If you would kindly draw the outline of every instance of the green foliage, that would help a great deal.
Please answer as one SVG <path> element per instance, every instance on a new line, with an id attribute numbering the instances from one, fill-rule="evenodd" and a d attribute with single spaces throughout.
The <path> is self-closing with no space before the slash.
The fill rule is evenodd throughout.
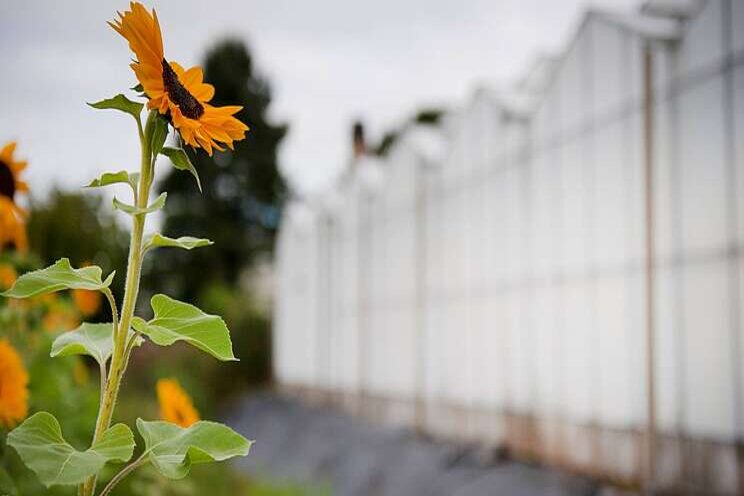
<path id="1" fill-rule="evenodd" d="M 197 238 L 185 236 L 175 239 L 164 236 L 158 233 L 153 234 L 144 245 L 146 250 L 159 247 L 174 247 L 189 250 L 200 247 L 203 247 L 213 245 L 213 242 L 207 239 Z"/>
<path id="2" fill-rule="evenodd" d="M 96 188 L 116 184 L 128 184 L 135 192 L 137 188 L 137 182 L 139 179 L 139 173 L 130 173 L 123 170 L 116 172 L 106 172 L 97 178 L 91 181 L 85 188 Z"/>
<path id="3" fill-rule="evenodd" d="M 173 299 L 165 295 L 157 294 L 151 300 L 151 305 L 154 312 L 154 318 L 147 322 L 140 318 L 135 317 L 132 322 L 133 327 L 138 331 L 147 336 L 156 344 L 163 346 L 167 346 L 179 341 L 184 341 L 196 347 L 222 361 L 235 360 L 232 348 L 229 331 L 223 320 L 218 316 L 206 314 L 196 307 Z"/>
<path id="4" fill-rule="evenodd" d="M 28 226 L 29 243 L 33 252 L 41 258 L 42 264 L 50 264 L 63 257 L 69 257 L 73 266 L 80 266 L 84 263 L 91 262 L 100 266 L 107 272 L 115 271 L 122 276 L 126 273 L 128 234 L 116 221 L 113 212 L 108 208 L 104 208 L 102 198 L 97 194 L 53 190 L 44 202 L 32 201 Z M 112 290 L 119 298 L 123 292 L 124 277 L 117 277 L 112 284 Z"/>
<path id="5" fill-rule="evenodd" d="M 114 97 L 107 99 L 105 99 L 95 103 L 89 103 L 88 105 L 96 109 L 112 109 L 121 111 L 133 116 L 134 118 L 138 120 L 144 105 L 140 103 L 129 100 L 124 94 L 119 94 Z"/>
<path id="6" fill-rule="evenodd" d="M 437 108 L 425 108 L 417 112 L 400 126 L 384 133 L 382 138 L 377 145 L 370 147 L 373 153 L 380 156 L 386 156 L 389 151 L 406 129 L 416 124 L 423 125 L 438 125 L 441 119 L 444 114 L 444 110 Z"/>
<path id="7" fill-rule="evenodd" d="M 108 461 L 126 462 L 132 455 L 134 447 L 133 433 L 125 424 L 117 424 L 108 429 L 97 442 L 84 452 L 76 451 L 62 436 L 60 425 L 54 416 L 46 412 L 40 412 L 30 417 L 8 435 L 7 444 L 16 450 L 26 465 L 35 472 L 41 482 L 48 487 L 54 485 L 74 485 L 83 482 L 86 478 L 99 472 Z"/>
<path id="8" fill-rule="evenodd" d="M 113 338 L 113 327 L 111 323 L 94 324 L 88 323 L 84 323 L 79 327 L 72 331 L 67 332 L 60 335 L 53 341 L 50 357 L 61 357 L 73 355 L 88 355 L 92 357 L 101 365 L 105 365 L 108 360 L 111 356 L 114 347 Z M 141 345 L 144 339 L 136 337 L 135 346 Z M 130 330 L 129 337 L 135 334 Z"/>
<path id="9" fill-rule="evenodd" d="M 251 293 L 222 284 L 212 284 L 204 288 L 200 294 L 198 300 L 200 307 L 208 312 L 220 315 L 224 318 L 232 332 L 230 337 L 241 361 L 213 365 L 206 362 L 200 369 L 211 385 L 210 392 L 216 401 L 229 397 L 232 393 L 244 391 L 245 388 L 269 382 L 271 370 L 271 324 L 265 312 L 254 301 L 254 297 Z M 231 381 L 222 380 L 226 375 L 231 377 Z"/>
<path id="10" fill-rule="evenodd" d="M 9 475 L 4 467 L 0 466 L 0 494 L 7 496 L 14 496 L 18 495 L 16 486 L 14 482 Z"/>
<path id="11" fill-rule="evenodd" d="M 414 117 L 413 121 L 418 124 L 436 125 L 440 122 L 443 115 L 444 115 L 444 110 L 437 108 L 426 108 L 418 111 Z"/>
<path id="12" fill-rule="evenodd" d="M 21 275 L 10 289 L 4 292 L 2 296 L 13 298 L 26 298 L 67 289 L 101 290 L 109 286 L 114 276 L 113 271 L 105 280 L 101 281 L 102 271 L 100 267 L 92 266 L 76 269 L 72 268 L 68 258 L 62 258 L 53 265 L 44 269 L 31 272 Z"/>
<path id="13" fill-rule="evenodd" d="M 160 153 L 169 158 L 172 164 L 176 169 L 190 172 L 195 179 L 200 192 L 202 192 L 202 185 L 197 171 L 191 162 L 188 156 L 184 150 L 179 148 L 163 147 Z"/>
<path id="14" fill-rule="evenodd" d="M 161 151 L 168 135 L 168 123 L 163 116 L 152 114 L 150 114 L 153 124 L 150 139 L 151 152 L 154 160 Z"/>
<path id="15" fill-rule="evenodd" d="M 164 192 L 151 204 L 147 207 L 141 208 L 121 202 L 115 196 L 113 199 L 113 204 L 114 208 L 133 216 L 138 215 L 143 215 L 157 211 L 163 208 L 168 194 Z"/>
<path id="16" fill-rule="evenodd" d="M 286 132 L 286 126 L 271 124 L 267 114 L 272 95 L 268 83 L 256 74 L 250 53 L 241 41 L 225 41 L 217 45 L 208 53 L 205 68 L 205 82 L 215 85 L 214 105 L 240 105 L 244 108 L 235 116 L 250 127 L 245 140 L 235 143 L 234 151 L 216 152 L 212 158 L 203 153 L 185 152 L 201 178 L 202 195 L 191 178 L 174 169 L 159 183 L 158 188 L 169 193 L 169 203 L 164 212 L 163 233 L 174 238 L 187 235 L 211 239 L 216 245 L 207 252 L 156 252 L 146 271 L 147 275 L 145 286 L 155 292 L 169 292 L 181 300 L 193 302 L 205 284 L 222 283 L 235 288 L 242 269 L 251 264 L 258 255 L 272 250 L 282 204 L 286 195 L 286 187 L 277 168 L 277 149 Z M 200 267 L 200 278 L 193 277 L 193 267 Z"/>
<path id="17" fill-rule="evenodd" d="M 145 442 L 145 450 L 142 456 L 146 458 L 162 475 L 172 479 L 179 479 L 185 477 L 189 472 L 191 465 L 225 460 L 237 456 L 247 456 L 252 443 L 228 427 L 217 423 L 202 421 L 196 423 L 187 428 L 183 428 L 167 422 L 158 421 L 148 422 L 138 419 L 137 428 Z"/>

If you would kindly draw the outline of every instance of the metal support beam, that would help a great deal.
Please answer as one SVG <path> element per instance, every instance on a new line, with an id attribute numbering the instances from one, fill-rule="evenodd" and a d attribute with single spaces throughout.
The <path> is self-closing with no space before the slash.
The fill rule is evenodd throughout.
<path id="1" fill-rule="evenodd" d="M 655 380 L 655 314 L 654 291 L 655 273 L 654 210 L 654 170 L 653 166 L 654 154 L 654 115 L 653 56 L 651 43 L 647 42 L 644 47 L 643 62 L 643 84 L 644 100 L 643 111 L 644 133 L 644 169 L 645 237 L 646 328 L 646 371 L 647 393 L 647 422 L 645 436 L 645 458 L 644 493 L 649 495 L 654 493 L 656 474 L 656 403 Z"/>

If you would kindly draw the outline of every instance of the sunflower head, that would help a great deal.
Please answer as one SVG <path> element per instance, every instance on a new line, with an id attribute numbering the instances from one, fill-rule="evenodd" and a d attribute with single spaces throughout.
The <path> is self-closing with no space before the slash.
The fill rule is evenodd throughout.
<path id="1" fill-rule="evenodd" d="M 148 109 L 155 109 L 169 120 L 185 142 L 193 148 L 203 148 L 212 156 L 213 149 L 224 150 L 223 145 L 233 150 L 233 143 L 243 139 L 248 127 L 233 116 L 243 108 L 239 106 L 214 107 L 208 103 L 213 97 L 215 92 L 214 86 L 203 82 L 203 70 L 198 67 L 184 68 L 176 62 L 167 60 L 164 55 L 163 41 L 159 23 L 155 10 L 149 11 L 139 2 L 130 2 L 130 10 L 118 13 L 119 18 L 108 24 L 127 40 L 136 59 L 131 66 L 148 100 Z"/>
<path id="2" fill-rule="evenodd" d="M 199 415 L 197 411 L 194 407 L 191 399 L 187 393 L 183 390 L 177 380 L 173 379 L 160 379 L 157 383 L 156 388 L 159 405 L 161 418 L 166 421 L 176 424 L 182 427 L 188 427 L 199 420 Z"/>
<path id="3" fill-rule="evenodd" d="M 29 191 L 26 183 L 20 179 L 20 175 L 27 165 L 26 161 L 19 161 L 14 158 L 16 142 L 9 142 L 0 151 L 0 251 L 7 247 L 13 247 L 20 251 L 24 251 L 28 248 L 24 220 L 26 214 L 16 203 L 17 194 Z"/>
<path id="4" fill-rule="evenodd" d="M 5 339 L 0 339 L 0 426 L 10 429 L 26 417 L 28 410 L 28 375 L 24 367 L 20 356 L 13 346 Z"/>

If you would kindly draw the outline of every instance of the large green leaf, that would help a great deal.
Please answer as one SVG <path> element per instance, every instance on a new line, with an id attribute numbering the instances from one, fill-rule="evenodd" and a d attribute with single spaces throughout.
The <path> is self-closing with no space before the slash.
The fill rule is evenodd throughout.
<path id="1" fill-rule="evenodd" d="M 139 173 L 130 173 L 123 170 L 116 172 L 105 172 L 85 186 L 87 188 L 97 188 L 120 183 L 127 184 L 134 190 L 136 190 L 137 182 L 139 179 Z"/>
<path id="2" fill-rule="evenodd" d="M 53 341 L 50 357 L 77 355 L 88 355 L 94 358 L 99 364 L 104 365 L 110 357 L 113 351 L 113 327 L 111 323 L 102 323 L 96 324 L 84 323 L 75 330 L 63 333 Z M 144 339 L 138 337 L 135 345 L 140 346 Z M 135 334 L 130 330 L 129 336 Z"/>
<path id="3" fill-rule="evenodd" d="M 117 424 L 107 430 L 98 442 L 85 451 L 78 451 L 64 440 L 59 423 L 54 416 L 46 412 L 39 412 L 29 418 L 7 436 L 7 444 L 16 450 L 25 464 L 34 471 L 41 482 L 48 487 L 54 485 L 73 485 L 81 483 L 88 477 L 98 473 L 108 461 L 126 462 L 131 458 L 135 444 L 131 430 L 125 424 Z"/>
<path id="4" fill-rule="evenodd" d="M 0 495 L 5 496 L 17 496 L 18 494 L 15 484 L 13 480 L 2 465 L 0 465 Z"/>
<path id="5" fill-rule="evenodd" d="M 152 204 L 145 208 L 141 208 L 121 202 L 115 196 L 113 199 L 113 204 L 114 208 L 122 211 L 130 215 L 139 215 L 151 213 L 156 211 L 162 209 L 166 201 L 167 193 L 160 194 Z"/>
<path id="6" fill-rule="evenodd" d="M 144 454 L 156 469 L 164 476 L 173 479 L 179 479 L 185 477 L 188 473 L 192 464 L 206 463 L 226 460 L 233 457 L 248 455 L 252 443 L 228 427 L 218 423 L 203 421 L 197 422 L 186 429 L 171 423 L 160 421 L 147 422 L 137 418 L 137 428 L 145 442 L 145 450 Z"/>
<path id="7" fill-rule="evenodd" d="M 213 244 L 212 240 L 187 236 L 176 238 L 176 239 L 164 236 L 159 233 L 156 233 L 151 236 L 145 244 L 145 249 L 149 249 L 159 247 L 175 247 L 190 250 L 195 248 L 208 246 Z"/>
<path id="8" fill-rule="evenodd" d="M 234 355 L 228 329 L 223 320 L 218 316 L 206 314 L 196 307 L 173 299 L 161 294 L 152 297 L 151 303 L 154 313 L 154 318 L 147 322 L 140 318 L 133 319 L 132 326 L 138 331 L 146 335 L 155 343 L 161 346 L 167 346 L 179 341 L 184 341 L 202 350 L 223 361 L 237 360 Z"/>
<path id="9" fill-rule="evenodd" d="M 112 109 L 121 111 L 132 115 L 135 119 L 139 119 L 139 117 L 143 108 L 143 104 L 129 100 L 124 94 L 119 94 L 109 99 L 105 99 L 95 103 L 88 103 L 88 105 L 96 109 Z"/>
<path id="10" fill-rule="evenodd" d="M 72 269 L 68 258 L 63 258 L 47 268 L 27 273 L 19 277 L 11 288 L 3 293 L 2 296 L 14 298 L 25 298 L 66 289 L 100 290 L 109 286 L 113 280 L 114 271 L 105 280 L 101 280 L 102 272 L 101 268 L 96 266 L 90 266 L 78 269 Z"/>
<path id="11" fill-rule="evenodd" d="M 160 153 L 168 157 L 176 169 L 188 171 L 193 175 L 197 183 L 200 193 L 202 188 L 197 170 L 191 162 L 188 156 L 184 150 L 180 148 L 164 147 Z"/>

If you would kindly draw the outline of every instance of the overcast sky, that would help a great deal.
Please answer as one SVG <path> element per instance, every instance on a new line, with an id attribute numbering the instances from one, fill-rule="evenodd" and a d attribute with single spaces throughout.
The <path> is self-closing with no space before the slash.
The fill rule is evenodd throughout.
<path id="1" fill-rule="evenodd" d="M 281 149 L 281 165 L 292 184 L 303 190 L 315 190 L 332 179 L 350 155 L 349 127 L 356 118 L 363 119 L 372 138 L 405 119 L 416 109 L 428 105 L 458 106 L 479 86 L 505 87 L 521 77 L 539 53 L 559 52 L 571 36 L 589 3 L 578 0 L 381 0 L 363 2 L 348 0 L 209 0 L 163 0 L 154 4 L 163 30 L 166 57 L 186 65 L 200 64 L 208 47 L 229 34 L 247 40 L 261 70 L 275 89 L 271 117 L 290 124 L 290 132 Z M 138 168 L 138 145 L 131 121 L 119 113 L 94 111 L 83 104 L 119 93 L 134 84 L 126 42 L 105 24 L 129 4 L 123 0 L 42 1 L 38 0 L 0 1 L 0 107 L 0 144 L 13 138 L 19 142 L 18 152 L 31 163 L 25 176 L 39 193 L 56 184 L 76 188 L 104 170 Z M 640 2 L 636 0 L 599 0 L 590 4 L 629 12 Z"/>

